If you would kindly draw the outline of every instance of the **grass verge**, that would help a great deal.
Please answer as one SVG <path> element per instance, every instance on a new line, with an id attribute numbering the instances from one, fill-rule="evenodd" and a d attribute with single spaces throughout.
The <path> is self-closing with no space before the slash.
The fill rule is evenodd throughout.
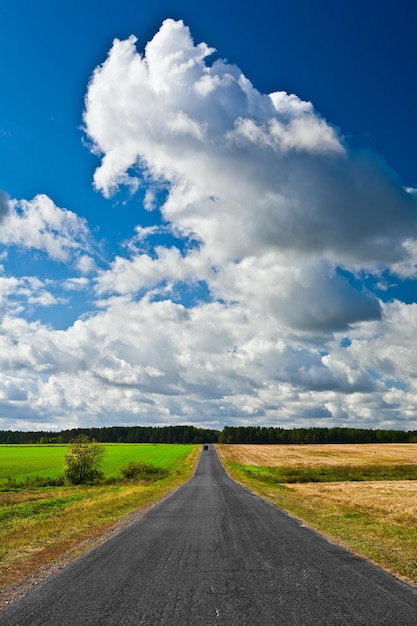
<path id="1" fill-rule="evenodd" d="M 250 466 L 230 461 L 228 455 L 233 452 L 226 446 L 217 446 L 220 457 L 232 477 L 255 492 L 309 525 L 333 541 L 366 558 L 412 585 L 417 587 L 417 481 L 402 478 L 413 475 L 413 469 L 406 465 L 404 470 L 399 470 L 399 465 L 350 466 L 349 470 L 354 478 L 349 480 L 345 466 L 327 468 L 311 466 L 307 468 Z M 306 482 L 307 475 L 303 469 L 308 469 L 311 482 Z M 292 482 L 283 482 L 287 477 L 292 477 Z"/>
<path id="2" fill-rule="evenodd" d="M 235 465 L 250 478 L 269 483 L 286 483 L 343 482 L 376 481 L 417 480 L 417 465 L 406 464 L 385 466 L 381 465 L 356 466 L 352 465 L 305 467 L 270 467 L 243 465 Z"/>
<path id="3" fill-rule="evenodd" d="M 28 490 L 19 490 L 0 493 L 0 509 L 2 518 L 0 520 L 0 608 L 7 602 L 10 589 L 19 582 L 34 577 L 46 564 L 57 563 L 69 556 L 75 557 L 88 550 L 96 539 L 105 534 L 120 519 L 138 509 L 148 507 L 178 487 L 190 477 L 196 464 L 200 450 L 199 446 L 194 446 L 185 457 L 179 458 L 176 464 L 172 464 L 167 477 L 150 483 L 131 481 L 101 485 L 51 487 Z"/>

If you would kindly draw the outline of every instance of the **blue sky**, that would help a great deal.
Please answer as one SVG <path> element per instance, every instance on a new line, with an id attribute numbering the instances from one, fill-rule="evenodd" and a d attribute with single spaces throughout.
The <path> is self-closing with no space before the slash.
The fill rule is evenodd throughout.
<path id="1" fill-rule="evenodd" d="M 416 428 L 417 224 L 416 92 L 415 77 L 417 7 L 412 2 L 257 2 L 255 8 L 237 3 L 151 2 L 75 0 L 66 6 L 54 1 L 4 0 L 1 7 L 0 194 L 0 427 L 23 430 L 95 425 L 188 423 L 216 427 L 231 424 Z"/>

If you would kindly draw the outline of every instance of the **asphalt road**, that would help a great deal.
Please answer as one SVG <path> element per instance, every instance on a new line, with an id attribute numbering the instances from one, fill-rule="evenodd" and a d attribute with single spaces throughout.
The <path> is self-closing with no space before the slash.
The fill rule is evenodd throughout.
<path id="1" fill-rule="evenodd" d="M 245 626 L 308 626 L 356 626 L 417 626 L 417 591 L 366 562 L 333 545 L 283 512 L 232 481 L 223 470 L 213 447 L 201 455 L 194 478 L 153 509 L 136 523 L 35 588 L 19 601 L 0 614 L 0 626 L 139 626 Z"/>

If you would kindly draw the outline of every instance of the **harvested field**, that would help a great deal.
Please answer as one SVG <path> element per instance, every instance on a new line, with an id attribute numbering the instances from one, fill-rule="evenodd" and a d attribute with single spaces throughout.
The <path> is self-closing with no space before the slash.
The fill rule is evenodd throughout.
<path id="1" fill-rule="evenodd" d="M 292 484 L 291 488 L 304 497 L 313 498 L 319 498 L 325 500 L 327 504 L 331 504 L 341 507 L 354 507 L 357 512 L 361 509 L 375 515 L 380 515 L 389 524 L 406 524 L 411 528 L 417 527 L 417 481 L 383 481 L 381 482 L 368 482 L 316 483 L 304 483 Z"/>
<path id="2" fill-rule="evenodd" d="M 217 446 L 221 458 L 230 462 L 247 465 L 270 466 L 282 466 L 286 467 L 299 466 L 368 465 L 378 465 L 393 464 L 397 465 L 417 463 L 417 444 L 338 444 L 276 445 L 230 444 Z"/>

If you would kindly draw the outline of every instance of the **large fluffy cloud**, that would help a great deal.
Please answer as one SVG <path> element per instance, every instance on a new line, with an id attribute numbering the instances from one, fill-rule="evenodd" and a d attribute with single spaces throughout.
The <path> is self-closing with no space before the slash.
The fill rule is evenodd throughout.
<path id="1" fill-rule="evenodd" d="M 106 61 L 93 74 L 86 98 L 85 127 L 97 153 L 104 156 L 95 174 L 95 186 L 109 196 L 120 185 L 133 180 L 136 168 L 144 168 L 155 181 L 165 182 L 169 187 L 169 196 L 162 209 L 164 216 L 180 232 L 197 237 L 212 259 L 239 258 L 277 248 L 298 255 L 319 255 L 349 266 L 376 267 L 406 259 L 409 253 L 404 241 L 416 236 L 415 197 L 403 189 L 394 175 L 381 159 L 370 153 L 353 154 L 345 145 L 342 137 L 315 112 L 312 105 L 284 92 L 262 96 L 236 67 L 220 60 L 208 65 L 205 59 L 214 52 L 204 44 L 194 45 L 189 32 L 182 22 L 167 20 L 140 56 L 136 49 L 134 36 L 125 41 L 115 41 Z"/>
<path id="2" fill-rule="evenodd" d="M 94 176 L 95 186 L 108 196 L 123 184 L 138 185 L 142 179 L 167 188 L 168 195 L 160 210 L 176 234 L 198 241 L 201 275 L 190 270 L 196 259 L 170 257 L 171 272 L 166 252 L 153 260 L 142 256 L 126 262 L 116 261 L 111 271 L 100 278 L 99 292 L 113 285 L 119 293 L 158 281 L 163 277 L 185 275 L 191 280 L 205 279 L 216 298 L 238 300 L 247 305 L 260 298 L 290 325 L 309 330 L 342 328 L 359 321 L 380 317 L 380 306 L 370 293 L 355 290 L 337 275 L 337 266 L 356 272 L 379 272 L 388 267 L 414 266 L 415 252 L 412 242 L 416 237 L 416 196 L 404 190 L 383 160 L 371 153 L 350 151 L 340 134 L 316 113 L 311 104 L 285 92 L 261 95 L 236 67 L 220 60 L 208 65 L 207 58 L 214 52 L 205 44 L 195 45 L 185 24 L 168 19 L 145 49 L 144 56 L 137 51 L 135 37 L 115 42 L 104 64 L 97 68 L 89 84 L 84 117 L 86 131 L 102 161 Z M 206 273 L 210 263 L 214 272 Z"/>

